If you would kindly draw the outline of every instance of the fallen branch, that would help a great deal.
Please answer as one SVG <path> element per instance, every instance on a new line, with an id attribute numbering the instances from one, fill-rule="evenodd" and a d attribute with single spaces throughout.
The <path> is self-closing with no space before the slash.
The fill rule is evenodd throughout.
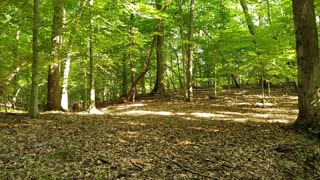
<path id="1" fill-rule="evenodd" d="M 180 168 L 184 170 L 193 174 L 208 178 L 212 179 L 219 180 L 219 178 L 211 176 L 198 172 L 195 171 L 189 168 L 182 165 L 176 161 L 175 161 L 171 159 L 170 158 L 170 162 L 171 162 L 176 165 Z"/>
<path id="2" fill-rule="evenodd" d="M 144 169 L 143 167 L 135 163 L 131 160 L 130 159 L 130 163 L 136 167 L 141 171 Z"/>

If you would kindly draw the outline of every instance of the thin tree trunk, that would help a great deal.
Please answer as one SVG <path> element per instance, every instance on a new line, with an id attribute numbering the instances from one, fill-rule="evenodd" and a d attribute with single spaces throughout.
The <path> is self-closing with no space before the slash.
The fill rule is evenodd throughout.
<path id="1" fill-rule="evenodd" d="M 30 117 L 35 118 L 37 117 L 39 113 L 38 106 L 38 39 L 39 21 L 40 17 L 39 16 L 39 0 L 34 0 L 34 9 L 33 28 L 33 54 L 32 73 L 32 77 L 31 96 L 29 113 Z"/>
<path id="2" fill-rule="evenodd" d="M 251 35 L 255 35 L 256 33 L 256 29 L 252 19 L 252 17 L 249 13 L 248 6 L 246 0 L 240 0 L 240 3 L 244 13 L 246 19 L 247 25 Z"/>
<path id="3" fill-rule="evenodd" d="M 194 4 L 194 0 L 191 0 L 190 3 L 189 21 L 188 36 L 188 41 L 187 58 L 188 59 L 187 64 L 187 98 L 186 100 L 190 102 L 194 101 L 193 100 L 193 71 L 193 49 L 192 51 L 193 45 L 192 47 L 193 39 L 193 26 L 194 10 L 195 6 Z"/>
<path id="4" fill-rule="evenodd" d="M 88 0 L 82 0 L 82 1 L 78 3 L 79 7 L 79 9 L 77 13 L 76 12 L 74 17 L 72 17 L 72 21 L 69 21 L 68 25 L 69 23 L 70 28 L 72 28 L 71 33 L 69 37 L 68 45 L 68 49 L 67 56 L 64 61 L 63 76 L 62 88 L 61 95 L 61 106 L 62 110 L 67 111 L 69 107 L 68 89 L 68 85 L 69 81 L 68 82 L 69 77 L 69 74 L 71 66 L 71 57 L 73 42 L 73 37 L 77 29 L 76 27 L 78 24 L 85 5 L 87 1 Z M 63 29 L 65 29 L 65 24 L 67 24 L 66 19 L 66 13 L 64 9 L 63 18 Z"/>
<path id="5" fill-rule="evenodd" d="M 66 111 L 69 107 L 68 94 L 68 82 L 70 69 L 71 61 L 71 49 L 67 54 L 67 56 L 64 63 L 63 81 L 62 88 L 61 106 L 62 109 Z"/>
<path id="6" fill-rule="evenodd" d="M 127 80 L 127 69 L 126 60 L 127 56 L 126 58 L 126 53 L 123 53 L 122 62 L 122 95 L 125 95 L 127 92 L 128 85 Z"/>
<path id="7" fill-rule="evenodd" d="M 271 11 L 270 4 L 269 0 L 265 0 L 267 4 L 267 8 L 268 20 L 269 25 L 272 25 L 271 15 Z"/>
<path id="8" fill-rule="evenodd" d="M 180 20 L 179 27 L 181 42 L 181 57 L 182 67 L 182 71 L 183 77 L 182 75 L 183 84 L 186 84 L 187 80 L 186 75 L 186 53 L 184 40 L 184 24 L 183 7 L 182 9 L 183 4 L 183 0 L 180 0 L 179 3 L 179 10 Z M 187 90 L 187 86 L 185 86 L 187 85 L 183 86 L 185 99 L 188 95 Z"/>
<path id="9" fill-rule="evenodd" d="M 131 77 L 131 85 L 133 85 L 135 78 L 136 74 L 135 76 L 136 70 L 135 66 L 134 53 L 134 45 L 135 47 L 134 38 L 134 26 L 133 28 L 134 20 L 134 16 L 132 13 L 130 16 L 130 31 L 129 29 L 130 35 L 129 33 L 130 39 L 130 47 L 129 45 L 130 49 L 129 48 L 130 57 Z M 136 86 L 132 95 L 132 99 L 131 99 L 133 103 L 135 101 L 136 91 L 137 91 Z"/>
<path id="10" fill-rule="evenodd" d="M 135 90 L 137 84 L 143 79 L 146 74 L 150 69 L 151 65 L 151 60 L 153 52 L 154 47 L 156 43 L 156 35 L 154 35 L 149 52 L 149 54 L 147 60 L 147 64 L 143 71 L 142 72 L 137 78 L 132 85 L 129 91 L 128 92 L 122 99 L 123 102 L 128 102 L 130 98 L 133 94 Z"/>
<path id="11" fill-rule="evenodd" d="M 312 0 L 292 0 L 294 19 L 296 38 L 297 61 L 298 65 L 298 102 L 299 112 L 298 117 L 295 123 L 296 127 L 309 130 L 314 128 L 318 130 L 320 129 L 320 71 L 320 63 L 318 43 L 318 35 L 315 16 L 314 1 Z"/>
<path id="12" fill-rule="evenodd" d="M 157 38 L 157 34 L 156 33 L 153 37 L 151 44 L 151 45 L 147 59 L 147 64 L 143 71 L 141 73 L 136 79 L 132 85 L 128 93 L 123 97 L 122 96 L 122 101 L 124 102 L 128 102 L 130 97 L 132 97 L 133 94 L 135 90 L 138 83 L 145 77 L 146 73 L 150 70 L 151 64 L 151 60 L 153 52 L 154 47 L 156 43 Z M 164 12 L 167 8 L 169 4 L 167 4 L 162 8 L 162 12 Z M 160 27 L 158 23 L 156 32 L 159 33 L 160 31 Z"/>
<path id="13" fill-rule="evenodd" d="M 90 84 L 90 98 L 89 113 L 98 113 L 97 108 L 96 110 L 96 105 L 95 100 L 96 102 L 95 91 L 95 64 L 94 60 L 93 41 L 93 15 L 92 13 L 93 9 L 93 5 L 94 1 L 92 0 L 90 0 L 89 2 L 90 20 L 90 25 L 89 30 L 90 28 L 89 43 L 89 49 L 90 67 L 90 73 L 89 78 Z"/>
<path id="14" fill-rule="evenodd" d="M 62 87 L 61 98 L 61 102 L 60 102 L 62 110 L 66 111 L 69 109 L 68 90 L 68 82 L 70 69 L 71 63 L 71 54 L 73 41 L 72 37 L 70 37 L 68 45 L 69 49 L 67 53 L 67 55 L 65 59 L 63 65 L 64 63 L 63 78 Z M 63 23 L 64 24 L 66 24 L 66 13 L 64 10 L 63 17 Z M 63 24 L 63 27 L 63 29 L 65 28 Z"/>

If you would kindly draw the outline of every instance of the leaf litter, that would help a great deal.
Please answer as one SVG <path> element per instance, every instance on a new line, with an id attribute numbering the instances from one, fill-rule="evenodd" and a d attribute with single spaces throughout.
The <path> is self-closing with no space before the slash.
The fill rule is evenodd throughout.
<path id="1" fill-rule="evenodd" d="M 273 96 L 267 97 L 267 101 L 270 105 L 263 108 L 258 104 L 259 96 L 251 91 L 227 90 L 221 96 L 214 98 L 207 98 L 209 92 L 197 92 L 194 103 L 184 102 L 177 93 L 164 98 L 143 97 L 133 103 L 123 104 L 114 104 L 101 109 L 104 115 L 90 115 L 83 113 L 42 113 L 38 119 L 31 119 L 23 114 L 0 114 L 0 179 L 27 179 L 38 178 L 53 179 L 57 178 L 86 179 L 320 179 L 320 151 L 319 140 L 306 134 L 293 130 L 290 126 L 297 116 L 297 100 L 294 95 L 284 95 L 280 92 L 275 92 Z"/>

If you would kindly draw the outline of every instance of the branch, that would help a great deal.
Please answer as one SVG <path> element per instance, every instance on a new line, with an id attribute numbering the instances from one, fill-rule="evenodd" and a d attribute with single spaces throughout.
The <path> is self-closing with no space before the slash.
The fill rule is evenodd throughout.
<path id="1" fill-rule="evenodd" d="M 175 161 L 171 159 L 170 160 L 171 162 L 179 167 L 184 170 L 193 174 L 208 178 L 216 180 L 219 180 L 219 178 L 211 176 L 201 173 L 195 171 L 189 168 L 182 165 L 176 161 Z"/>

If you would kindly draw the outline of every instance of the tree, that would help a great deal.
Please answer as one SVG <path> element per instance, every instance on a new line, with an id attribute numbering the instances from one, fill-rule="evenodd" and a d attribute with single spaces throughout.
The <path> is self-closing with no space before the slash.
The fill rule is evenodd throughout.
<path id="1" fill-rule="evenodd" d="M 95 97 L 95 63 L 93 55 L 93 17 L 93 0 L 90 0 L 89 3 L 90 24 L 89 25 L 90 34 L 89 37 L 89 49 L 90 67 L 90 98 L 89 113 L 96 113 L 97 111 L 95 103 L 96 98 Z"/>
<path id="2" fill-rule="evenodd" d="M 295 125 L 303 129 L 314 128 L 320 129 L 320 77 L 320 63 L 318 43 L 318 38 L 316 22 L 315 16 L 314 1 L 312 0 L 293 0 L 292 2 L 293 8 L 296 42 L 297 61 L 298 67 L 298 99 L 299 113 Z"/>
<path id="3" fill-rule="evenodd" d="M 38 108 L 38 40 L 39 20 L 39 0 L 34 0 L 34 9 L 33 28 L 33 54 L 32 73 L 32 83 L 31 98 L 30 105 L 29 114 L 32 118 L 36 118 L 37 117 L 39 113 Z"/>
<path id="4" fill-rule="evenodd" d="M 193 59 L 193 45 L 192 47 L 193 39 L 193 27 L 194 9 L 195 7 L 194 0 L 191 0 L 190 3 L 189 18 L 188 37 L 187 57 L 187 101 L 192 102 L 193 100 L 193 67 L 192 63 Z"/>
<path id="5" fill-rule="evenodd" d="M 157 71 L 156 76 L 156 80 L 154 88 L 152 92 L 155 94 L 165 94 L 164 77 L 164 73 L 165 73 L 163 52 L 164 38 L 163 36 L 164 30 L 163 31 L 164 26 L 164 22 L 163 18 L 159 18 L 158 21 L 159 31 L 156 38 L 157 43 L 156 52 L 157 67 L 156 70 Z M 162 8 L 161 0 L 157 0 L 156 2 L 156 6 L 157 10 L 161 10 Z"/>
<path id="6" fill-rule="evenodd" d="M 49 66 L 48 79 L 48 91 L 47 106 L 47 110 L 60 110 L 61 108 L 61 94 L 60 75 L 60 71 L 61 51 L 61 47 L 63 39 L 62 38 L 63 23 L 64 9 L 63 0 L 53 0 L 54 8 L 53 22 L 52 26 L 51 45 L 51 61 Z"/>

